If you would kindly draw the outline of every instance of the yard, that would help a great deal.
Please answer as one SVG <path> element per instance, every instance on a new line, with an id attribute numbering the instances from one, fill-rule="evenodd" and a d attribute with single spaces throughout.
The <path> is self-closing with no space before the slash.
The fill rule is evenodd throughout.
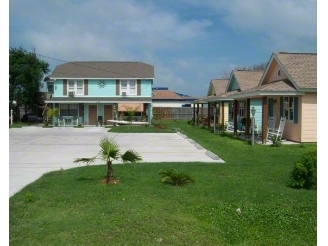
<path id="1" fill-rule="evenodd" d="M 288 186 L 289 176 L 295 161 L 299 160 L 302 154 L 310 150 L 316 149 L 316 144 L 286 145 L 279 147 L 256 145 L 252 147 L 245 141 L 220 136 L 200 127 L 194 127 L 184 121 L 162 121 L 167 128 L 160 130 L 168 132 L 178 130 L 208 150 L 216 154 L 227 162 L 223 164 L 203 163 L 140 163 L 133 165 L 114 165 L 114 176 L 120 180 L 119 184 L 106 185 L 99 182 L 107 174 L 105 165 L 82 167 L 48 173 L 9 199 L 10 217 L 10 245 L 317 245 L 317 190 L 293 189 Z M 195 183 L 180 187 L 161 184 L 158 172 L 172 168 L 187 173 L 195 179 Z M 152 127 L 119 126 L 110 131 L 132 132 L 154 132 Z"/>

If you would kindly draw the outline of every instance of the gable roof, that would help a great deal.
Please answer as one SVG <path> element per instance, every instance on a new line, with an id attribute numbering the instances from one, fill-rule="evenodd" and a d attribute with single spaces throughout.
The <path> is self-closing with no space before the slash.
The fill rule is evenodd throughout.
<path id="1" fill-rule="evenodd" d="M 217 95 L 224 93 L 226 89 L 229 82 L 229 79 L 212 79 L 210 83 L 210 84 L 207 95 L 210 96 L 209 94 L 212 87 L 216 96 Z"/>
<path id="2" fill-rule="evenodd" d="M 153 90 L 153 94 L 152 99 L 155 100 L 193 100 L 197 99 L 197 97 L 187 96 L 188 95 L 182 96 L 179 95 L 179 94 L 167 89 L 163 90 Z"/>
<path id="3" fill-rule="evenodd" d="M 75 62 L 70 62 L 56 66 L 56 67 L 52 73 L 45 78 L 47 79 L 52 78 L 116 78 L 120 79 L 127 78 L 154 78 L 154 66 L 145 63 L 139 62 L 130 62 L 108 61 L 77 61 Z"/>
<path id="4" fill-rule="evenodd" d="M 233 69 L 232 74 L 231 78 L 234 75 L 239 86 L 241 92 L 249 89 L 258 86 L 264 72 L 264 70 L 234 70 Z M 229 83 L 231 83 L 232 80 L 231 79 Z"/>
<path id="5" fill-rule="evenodd" d="M 275 59 L 287 75 L 296 88 L 301 89 L 317 89 L 317 53 L 297 53 L 277 52 L 273 53 L 266 71 L 268 70 L 273 59 Z M 260 83 L 261 85 L 265 78 L 265 74 Z"/>

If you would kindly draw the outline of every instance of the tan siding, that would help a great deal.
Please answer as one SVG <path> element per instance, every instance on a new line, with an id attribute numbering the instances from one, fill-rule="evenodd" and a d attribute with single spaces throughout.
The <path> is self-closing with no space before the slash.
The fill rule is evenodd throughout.
<path id="1" fill-rule="evenodd" d="M 272 71 L 271 69 L 272 72 L 266 83 L 270 83 L 271 82 L 280 80 L 287 79 L 287 76 L 286 75 L 280 67 L 278 63 L 273 64 L 272 62 L 272 69 L 271 67 Z M 278 72 L 279 68 L 281 71 L 281 76 L 278 76 Z"/>
<path id="2" fill-rule="evenodd" d="M 302 98 L 302 142 L 317 142 L 317 93 L 306 93 Z"/>
<path id="3" fill-rule="evenodd" d="M 228 121 L 229 119 L 229 103 L 227 102 L 225 102 L 224 111 L 224 122 Z"/>
<path id="4" fill-rule="evenodd" d="M 301 123 L 295 124 L 291 121 L 287 121 L 285 125 L 284 133 L 283 134 L 283 138 L 286 139 L 297 142 L 301 142 Z M 278 123 L 279 125 L 279 120 Z"/>

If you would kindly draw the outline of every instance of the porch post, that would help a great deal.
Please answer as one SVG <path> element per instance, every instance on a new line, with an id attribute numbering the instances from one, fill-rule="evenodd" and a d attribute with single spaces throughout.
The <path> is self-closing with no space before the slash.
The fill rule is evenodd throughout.
<path id="1" fill-rule="evenodd" d="M 237 111 L 239 111 L 239 104 L 238 100 L 234 100 L 234 136 L 237 136 L 237 124 L 238 126 L 237 121 Z"/>
<path id="2" fill-rule="evenodd" d="M 197 103 L 197 126 L 199 126 L 199 103 Z"/>
<path id="3" fill-rule="evenodd" d="M 211 103 L 208 102 L 208 122 L 207 123 L 209 129 L 210 127 L 210 123 L 211 115 L 210 111 Z"/>
<path id="4" fill-rule="evenodd" d="M 221 104 L 222 107 L 221 112 L 221 122 L 223 128 L 224 126 L 224 101 L 222 101 Z"/>
<path id="5" fill-rule="evenodd" d="M 250 131 L 249 133 L 250 125 L 250 118 L 251 120 L 250 115 L 250 98 L 247 98 L 246 109 L 246 130 L 245 128 L 246 132 L 245 131 L 246 135 L 246 139 L 249 139 Z M 254 130 L 253 128 L 252 130 Z"/>
<path id="6" fill-rule="evenodd" d="M 268 108 L 267 97 L 265 96 L 263 97 L 262 98 L 262 144 L 266 144 L 267 127 L 268 125 Z"/>
<path id="7" fill-rule="evenodd" d="M 193 116 L 194 122 L 194 126 L 196 126 L 196 122 L 195 113 L 195 102 L 193 105 Z"/>

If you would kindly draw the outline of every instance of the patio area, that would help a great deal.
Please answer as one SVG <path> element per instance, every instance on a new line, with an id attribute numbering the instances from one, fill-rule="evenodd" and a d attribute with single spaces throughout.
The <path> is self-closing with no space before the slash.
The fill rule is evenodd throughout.
<path id="1" fill-rule="evenodd" d="M 254 136 L 254 143 L 257 144 L 262 144 L 262 137 L 260 134 L 259 138 L 257 134 L 255 135 Z M 291 141 L 284 139 L 283 138 L 281 142 L 283 145 L 290 144 L 299 144 L 301 143 Z M 241 139 L 246 140 L 252 140 L 252 136 L 251 136 L 247 139 L 246 139 L 246 135 L 244 134 L 242 134 L 238 137 Z M 271 145 L 272 143 L 272 142 L 268 140 L 265 145 Z"/>

